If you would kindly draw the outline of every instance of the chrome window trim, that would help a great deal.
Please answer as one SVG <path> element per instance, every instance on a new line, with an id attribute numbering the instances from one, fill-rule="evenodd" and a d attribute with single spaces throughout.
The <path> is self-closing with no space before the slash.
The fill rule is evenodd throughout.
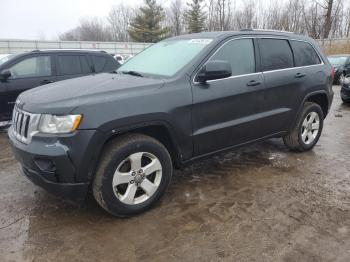
<path id="1" fill-rule="evenodd" d="M 324 61 L 317 50 L 316 49 L 313 44 L 308 41 L 299 39 L 283 37 L 273 36 L 249 36 L 245 37 L 240 37 L 231 39 L 227 41 L 214 52 L 205 62 L 201 68 L 220 50 L 223 46 L 232 41 L 242 39 L 275 39 L 280 40 L 295 41 L 304 42 L 310 45 L 314 50 L 319 58 L 321 62 L 322 63 L 312 65 L 295 67 L 291 67 L 280 69 L 271 70 L 263 71 L 247 74 L 238 75 L 232 76 L 225 78 L 210 80 L 206 81 L 209 83 L 215 81 L 219 81 L 223 80 L 252 75 L 267 73 L 271 73 L 281 71 L 304 68 L 319 66 L 323 66 L 324 65 Z M 199 69 L 194 76 L 192 80 L 193 84 L 198 84 L 201 82 L 196 82 L 195 80 L 200 70 L 201 69 Z M 292 53 L 293 51 L 292 47 L 290 47 L 292 51 Z M 294 57 L 294 53 L 293 53 L 293 57 Z"/>
<path id="2" fill-rule="evenodd" d="M 273 70 L 263 71 L 261 72 L 265 74 L 269 73 L 272 73 L 280 71 L 285 71 L 290 70 L 303 68 L 314 67 L 318 66 L 322 66 L 325 64 L 321 63 L 323 64 L 318 64 L 305 66 L 293 67 L 286 68 Z"/>

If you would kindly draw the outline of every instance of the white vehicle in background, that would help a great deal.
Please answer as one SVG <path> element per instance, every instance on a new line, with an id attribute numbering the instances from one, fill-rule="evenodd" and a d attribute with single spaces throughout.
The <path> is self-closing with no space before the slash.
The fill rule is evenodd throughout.
<path id="1" fill-rule="evenodd" d="M 123 56 L 121 55 L 116 54 L 115 56 L 114 54 L 114 57 L 121 65 L 124 64 L 125 60 Z"/>
<path id="2" fill-rule="evenodd" d="M 124 63 L 131 59 L 133 56 L 134 55 L 129 55 L 124 58 L 125 59 Z"/>

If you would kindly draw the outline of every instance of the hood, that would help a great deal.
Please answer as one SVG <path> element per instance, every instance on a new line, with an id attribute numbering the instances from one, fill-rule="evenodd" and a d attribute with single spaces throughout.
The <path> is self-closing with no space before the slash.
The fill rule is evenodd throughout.
<path id="1" fill-rule="evenodd" d="M 20 95 L 16 103 L 19 108 L 29 112 L 37 113 L 67 114 L 75 108 L 89 103 L 93 104 L 100 103 L 104 103 L 108 101 L 121 99 L 126 96 L 139 95 L 145 92 L 162 87 L 164 81 L 160 79 L 141 77 L 120 74 L 106 73 L 101 74 L 92 75 L 58 82 L 42 86 L 26 91 Z"/>

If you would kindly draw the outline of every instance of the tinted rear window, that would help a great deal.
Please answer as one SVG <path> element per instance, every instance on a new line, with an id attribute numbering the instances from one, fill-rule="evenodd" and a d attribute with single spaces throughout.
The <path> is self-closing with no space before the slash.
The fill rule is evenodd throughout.
<path id="1" fill-rule="evenodd" d="M 58 58 L 58 63 L 59 71 L 61 75 L 70 75 L 81 74 L 83 73 L 82 64 L 81 66 L 80 56 L 76 55 L 59 55 Z"/>
<path id="2" fill-rule="evenodd" d="M 88 63 L 87 58 L 86 56 L 80 56 L 80 59 L 83 73 L 89 73 L 91 72 L 90 67 Z"/>
<path id="3" fill-rule="evenodd" d="M 99 73 L 97 72 L 102 72 L 105 66 L 106 62 L 106 58 L 102 56 L 98 56 L 92 55 L 91 58 L 94 65 L 95 71 L 95 72 Z"/>
<path id="4" fill-rule="evenodd" d="M 287 40 L 273 39 L 260 39 L 260 45 L 263 69 L 264 71 L 275 70 L 293 67 L 293 55 L 291 49 Z"/>
<path id="5" fill-rule="evenodd" d="M 321 62 L 318 55 L 314 49 L 309 43 L 300 41 L 291 41 L 291 44 L 294 52 L 295 62 L 295 66 L 306 66 L 311 65 L 320 64 Z"/>

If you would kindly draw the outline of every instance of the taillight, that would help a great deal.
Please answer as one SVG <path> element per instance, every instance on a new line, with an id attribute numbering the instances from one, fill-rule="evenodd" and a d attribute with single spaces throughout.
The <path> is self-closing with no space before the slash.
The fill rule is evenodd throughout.
<path id="1" fill-rule="evenodd" d="M 334 67 L 332 67 L 331 72 L 332 79 L 334 80 L 335 72 L 336 72 Z"/>

